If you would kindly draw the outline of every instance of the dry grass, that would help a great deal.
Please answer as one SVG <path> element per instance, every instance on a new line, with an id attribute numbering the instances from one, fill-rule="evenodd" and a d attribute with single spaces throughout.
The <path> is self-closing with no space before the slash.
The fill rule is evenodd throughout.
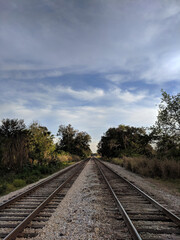
<path id="1" fill-rule="evenodd" d="M 59 154 L 57 157 L 57 159 L 61 162 L 65 163 L 66 162 L 76 162 L 81 160 L 79 156 L 75 155 L 67 154 Z"/>
<path id="2" fill-rule="evenodd" d="M 180 178 L 180 162 L 174 160 L 170 160 L 166 159 L 165 160 L 153 159 L 149 159 L 145 157 L 125 157 L 121 158 L 122 159 L 117 158 L 113 158 L 112 161 L 114 163 L 122 166 L 126 168 L 126 169 L 144 176 L 151 177 L 157 177 L 165 179 L 172 178 L 170 179 Z"/>

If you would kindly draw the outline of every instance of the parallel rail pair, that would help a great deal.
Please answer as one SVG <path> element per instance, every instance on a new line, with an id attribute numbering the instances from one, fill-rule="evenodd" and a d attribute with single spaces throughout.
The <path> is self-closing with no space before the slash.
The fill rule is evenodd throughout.
<path id="1" fill-rule="evenodd" d="M 78 176 L 82 169 L 86 161 L 81 162 L 73 165 L 53 175 L 38 184 L 35 185 L 29 189 L 15 197 L 0 205 L 0 239 L 7 240 L 12 240 L 16 238 L 19 234 L 28 237 L 32 237 L 37 235 L 35 232 L 31 234 L 22 234 L 22 231 L 27 227 L 36 229 L 41 228 L 45 225 L 38 222 L 43 223 L 48 220 L 48 218 L 58 205 L 63 198 L 65 193 L 62 193 L 62 190 L 71 186 L 76 177 Z M 34 225 L 32 222 L 33 219 Z"/>
<path id="2" fill-rule="evenodd" d="M 170 212 L 160 204 L 134 185 L 122 177 L 106 165 L 99 161 L 95 160 L 97 166 L 114 198 L 118 208 L 124 219 L 132 236 L 133 239 L 138 240 L 144 239 L 148 240 L 159 239 L 180 239 L 180 220 L 177 216 Z M 5 240 L 11 240 L 16 238 L 23 230 L 27 226 L 35 228 L 38 228 L 38 222 L 43 222 L 48 220 L 48 218 L 62 199 L 64 194 L 61 190 L 68 185 L 71 185 L 73 181 L 80 172 L 85 162 L 81 162 L 80 164 L 76 164 L 60 172 L 38 184 L 25 192 L 0 205 L 0 220 L 2 224 L 0 224 L 0 230 L 4 226 L 8 229 L 11 228 L 10 232 L 3 233 L 0 231 L 0 236 Z M 40 229 L 43 225 L 39 225 Z M 8 223 L 10 219 L 12 222 Z"/>
<path id="3" fill-rule="evenodd" d="M 159 239 L 165 240 L 166 239 L 172 239 L 176 240 L 180 239 L 180 218 L 172 213 L 133 184 L 121 176 L 116 172 L 101 161 L 95 159 L 95 162 L 107 185 L 126 224 L 134 240 L 140 240 L 144 239 L 148 240 Z"/>

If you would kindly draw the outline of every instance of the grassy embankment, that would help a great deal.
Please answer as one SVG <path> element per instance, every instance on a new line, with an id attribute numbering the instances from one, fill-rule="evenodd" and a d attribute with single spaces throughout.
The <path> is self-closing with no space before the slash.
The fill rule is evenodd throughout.
<path id="1" fill-rule="evenodd" d="M 44 165 L 40 166 L 35 164 L 31 165 L 25 167 L 17 173 L 18 172 L 12 171 L 7 172 L 9 171 L 4 172 L 3 170 L 0 170 L 0 196 L 2 196 L 16 190 L 21 188 L 27 185 L 35 182 L 56 172 L 80 160 L 78 156 L 67 154 L 63 155 L 61 155 L 57 156 L 57 160 L 55 164 Z"/>
<path id="2" fill-rule="evenodd" d="M 154 180 L 163 186 L 176 191 L 180 192 L 180 161 L 170 160 L 166 159 L 164 160 L 160 160 L 155 158 L 153 159 L 149 159 L 143 156 L 139 156 L 141 157 L 128 157 L 116 158 L 108 159 L 107 161 L 117 164 L 134 173 L 136 173 L 142 176 L 153 178 Z"/>

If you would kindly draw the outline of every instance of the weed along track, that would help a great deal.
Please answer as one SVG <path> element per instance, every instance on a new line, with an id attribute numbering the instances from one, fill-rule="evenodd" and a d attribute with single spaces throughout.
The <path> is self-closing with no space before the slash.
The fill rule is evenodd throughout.
<path id="1" fill-rule="evenodd" d="M 64 197 L 71 186 L 84 167 L 87 161 L 82 161 L 74 165 L 50 177 L 39 184 L 36 185 L 30 189 L 0 205 L 0 239 L 8 240 L 17 238 L 21 237 L 26 238 L 31 238 L 37 236 L 38 229 L 43 228 L 50 217 Z"/>
<path id="2" fill-rule="evenodd" d="M 95 160 L 96 164 L 108 187 L 116 202 L 116 204 L 131 234 L 133 239 L 139 239 L 152 240 L 159 239 L 163 240 L 168 239 L 172 239 L 176 240 L 180 239 L 180 219 L 175 215 L 169 211 L 145 193 L 119 175 L 106 165 L 99 160 Z"/>

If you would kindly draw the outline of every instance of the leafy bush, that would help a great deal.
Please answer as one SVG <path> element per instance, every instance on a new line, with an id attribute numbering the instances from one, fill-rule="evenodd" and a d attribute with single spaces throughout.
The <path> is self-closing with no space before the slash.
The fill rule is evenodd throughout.
<path id="1" fill-rule="evenodd" d="M 11 192 L 16 190 L 16 188 L 13 184 L 7 183 L 6 188 L 7 192 Z"/>
<path id="2" fill-rule="evenodd" d="M 122 160 L 123 162 L 122 158 L 112 158 L 112 162 L 115 164 L 120 165 L 122 165 Z"/>
<path id="3" fill-rule="evenodd" d="M 63 161 L 63 163 L 68 162 L 77 162 L 81 160 L 81 158 L 79 156 L 67 153 L 62 151 L 60 155 L 59 153 L 57 156 L 57 160 L 62 163 Z"/>
<path id="4" fill-rule="evenodd" d="M 0 194 L 3 194 L 6 190 L 7 187 L 6 184 L 1 184 L 0 187 Z"/>
<path id="5" fill-rule="evenodd" d="M 68 162 L 72 161 L 72 157 L 69 155 L 59 155 L 58 158 L 60 162 Z"/>
<path id="6" fill-rule="evenodd" d="M 26 185 L 26 181 L 25 181 L 22 179 L 14 179 L 13 181 L 13 185 L 18 188 L 18 187 L 22 187 Z"/>
<path id="7" fill-rule="evenodd" d="M 70 161 L 77 162 L 81 160 L 81 158 L 80 157 L 76 155 L 72 155 L 72 160 Z"/>
<path id="8" fill-rule="evenodd" d="M 37 169 L 33 169 L 31 173 L 31 175 L 36 175 L 37 176 L 41 175 L 39 168 L 35 168 Z"/>
<path id="9" fill-rule="evenodd" d="M 33 176 L 29 176 L 26 180 L 26 183 L 29 184 L 33 183 L 39 180 L 39 177 L 34 175 L 31 175 Z"/>
<path id="10" fill-rule="evenodd" d="M 49 164 L 43 165 L 33 164 L 24 166 L 24 168 L 20 171 L 18 173 L 14 171 L 5 171 L 0 170 L 0 195 L 6 194 L 17 189 L 21 187 L 23 187 L 27 184 L 30 184 L 35 182 L 42 178 L 59 170 L 65 167 L 70 165 L 73 161 L 78 161 L 81 159 L 75 155 L 71 156 L 70 154 L 66 153 L 62 155 L 65 156 L 68 161 L 64 162 L 62 162 L 57 158 L 52 158 L 54 159 L 49 162 Z"/>

